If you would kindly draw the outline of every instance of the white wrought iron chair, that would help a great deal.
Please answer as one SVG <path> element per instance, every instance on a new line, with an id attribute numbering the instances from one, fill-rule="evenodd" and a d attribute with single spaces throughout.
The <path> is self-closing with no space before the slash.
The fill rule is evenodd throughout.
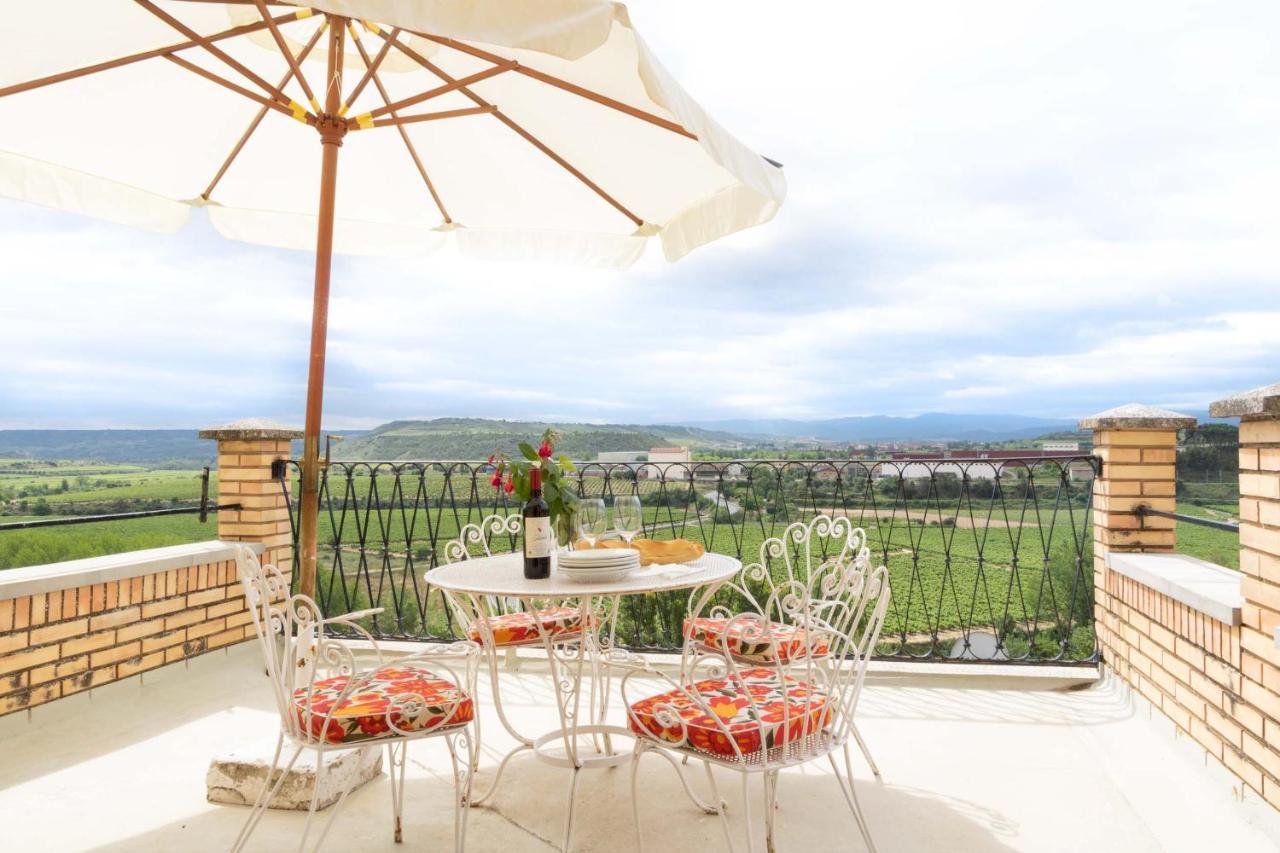
<path id="1" fill-rule="evenodd" d="M 447 596 L 450 607 L 468 639 L 494 650 L 487 658 L 495 709 L 503 726 L 511 736 L 527 749 L 533 749 L 534 738 L 517 730 L 504 712 L 496 652 L 499 648 L 506 652 L 508 667 L 514 668 L 516 649 L 526 646 L 545 646 L 549 643 L 577 643 L 581 638 L 583 621 L 580 608 L 572 602 L 547 601 L 530 609 L 523 599 L 500 597 Z M 481 556 L 492 556 L 492 544 L 497 537 L 505 537 L 514 549 L 522 532 L 522 516 L 494 514 L 462 527 L 458 538 L 445 543 L 444 560 L 450 564 Z M 469 802 L 479 806 L 494 793 L 513 751 L 502 762 L 489 789 Z M 590 705 L 594 708 L 596 699 L 593 692 Z"/>
<path id="2" fill-rule="evenodd" d="M 854 788 L 849 743 L 853 738 L 854 711 L 889 603 L 888 571 L 883 567 L 872 567 L 864 533 L 844 518 L 821 517 L 789 526 L 782 537 L 765 540 L 760 566 L 767 566 L 794 544 L 802 547 L 814 537 L 844 537 L 849 549 L 821 563 L 805 578 L 777 577 L 765 582 L 770 592 L 757 611 L 730 616 L 714 642 L 686 639 L 680 682 L 641 661 L 621 680 L 629 727 L 638 735 L 632 766 L 632 794 L 638 848 L 642 845 L 637 770 L 644 753 L 655 750 L 703 761 L 730 851 L 735 848 L 723 802 L 711 766 L 741 772 L 748 851 L 757 850 L 748 786 L 752 775 L 764 776 L 766 849 L 775 850 L 775 815 L 780 770 L 826 757 L 869 851 L 876 848 Z M 779 654 L 768 661 L 743 659 L 740 646 L 777 643 L 776 624 L 802 630 L 801 647 L 784 662 Z M 671 686 L 668 691 L 632 701 L 633 678 L 657 679 Z M 737 590 L 750 602 L 757 601 L 746 588 Z M 796 642 L 794 629 L 782 638 Z M 836 759 L 843 752 L 843 773 Z"/>
<path id="3" fill-rule="evenodd" d="M 491 637 L 495 647 L 506 650 L 506 664 L 513 668 L 516 662 L 515 651 L 519 646 L 541 644 L 541 637 L 535 620 L 541 618 L 543 631 L 554 636 L 576 634 L 580 629 L 577 607 L 557 606 L 538 609 L 537 615 L 526 610 L 520 599 L 490 596 L 484 599 L 484 613 L 453 612 L 472 641 L 481 642 Z M 522 520 L 519 514 L 504 515 L 495 514 L 486 517 L 478 523 L 470 523 L 461 528 L 459 537 L 446 543 L 444 550 L 445 561 L 450 564 L 480 556 L 472 551 L 478 551 L 486 557 L 492 556 L 492 543 L 496 537 L 507 537 L 512 549 L 516 546 L 522 531 Z"/>
<path id="4" fill-rule="evenodd" d="M 380 607 L 324 619 L 314 599 L 301 594 L 289 595 L 288 582 L 274 565 L 261 565 L 252 550 L 242 547 L 237 554 L 238 567 L 280 716 L 281 726 L 272 762 L 272 770 L 231 849 L 233 853 L 242 850 L 305 747 L 316 751 L 315 788 L 297 850 L 305 850 L 312 827 L 323 777 L 325 752 L 387 747 L 396 843 L 402 840 L 402 812 L 408 741 L 434 737 L 444 737 L 452 760 L 455 789 L 455 849 L 460 853 L 465 845 L 468 799 L 479 746 L 474 700 L 480 647 L 464 640 L 441 649 L 387 661 L 371 635 L 356 620 L 380 613 Z M 372 645 L 378 666 L 360 670 L 350 645 L 325 633 L 335 627 L 355 634 Z M 349 792 L 349 787 L 343 790 L 312 849 L 319 850 Z M 288 759 L 280 765 L 288 744 Z"/>
<path id="5" fill-rule="evenodd" d="M 809 522 L 798 522 L 788 526 L 780 539 L 772 539 L 762 544 L 759 562 L 746 565 L 731 588 L 747 600 L 748 612 L 769 613 L 768 608 L 759 602 L 780 593 L 780 583 L 810 585 L 811 579 L 829 563 L 842 563 L 855 558 L 865 543 L 865 532 L 848 524 L 821 524 L 819 516 Z M 772 665 L 775 661 L 785 665 L 811 657 L 826 658 L 831 651 L 819 635 L 808 635 L 802 625 L 782 614 L 783 621 L 770 621 L 768 633 L 752 641 L 747 641 L 740 631 L 726 631 L 735 614 L 723 605 L 716 605 L 705 617 L 685 618 L 682 635 L 711 653 L 719 652 L 723 646 L 739 663 Z M 873 774 L 879 778 L 881 772 L 857 726 L 851 720 L 850 732 Z M 821 599 L 814 597 L 813 606 L 820 606 Z"/>

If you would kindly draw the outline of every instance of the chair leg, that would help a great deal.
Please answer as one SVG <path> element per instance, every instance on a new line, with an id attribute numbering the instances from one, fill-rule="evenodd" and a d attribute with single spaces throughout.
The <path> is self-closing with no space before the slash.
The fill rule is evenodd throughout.
<path id="1" fill-rule="evenodd" d="M 853 779 L 851 758 L 846 744 L 844 754 L 847 777 L 842 774 L 836 760 L 834 753 L 829 753 L 828 757 L 839 785 L 866 845 L 869 853 L 876 853 L 876 848 L 869 829 L 865 816 L 857 799 L 856 790 Z"/>
<path id="2" fill-rule="evenodd" d="M 492 698 L 495 709 L 503 726 L 513 739 L 524 745 L 532 746 L 533 739 L 518 732 L 507 717 L 503 706 L 497 655 L 496 651 L 486 655 L 490 678 Z"/>
<path id="3" fill-rule="evenodd" d="M 474 730 L 472 736 L 467 739 L 468 750 L 467 755 L 468 763 L 464 786 L 459 799 L 462 813 L 461 818 L 462 837 L 458 844 L 458 853 L 463 853 L 465 846 L 465 840 L 469 815 L 469 804 L 472 797 L 473 783 L 478 767 L 481 743 L 480 736 L 480 724 L 478 714 L 473 721 Z"/>
<path id="4" fill-rule="evenodd" d="M 241 851 L 264 814 L 272 798 L 277 794 L 301 753 L 302 749 L 300 745 L 296 747 L 283 768 L 279 766 L 279 759 L 283 745 L 284 737 L 282 733 L 278 738 L 270 769 L 257 798 L 248 816 L 231 848 L 231 853 L 237 853 Z M 271 778 L 278 772 L 273 783 Z"/>
<path id="5" fill-rule="evenodd" d="M 461 734 L 445 736 L 445 740 L 451 757 L 454 779 L 454 819 L 455 853 L 463 853 L 465 847 L 471 787 L 471 782 L 474 772 L 476 749 L 469 733 L 464 730 Z M 461 748 L 457 742 L 460 737 L 463 741 Z M 463 753 L 460 760 L 459 752 Z"/>
<path id="6" fill-rule="evenodd" d="M 714 805 L 703 801 L 693 789 L 685 771 L 688 763 L 688 754 L 685 755 L 683 761 L 677 761 L 674 756 L 660 748 L 653 751 L 671 763 L 679 778 L 686 794 L 694 804 L 706 814 L 717 814 L 720 808 L 727 808 L 727 803 L 716 794 L 715 798 L 719 805 Z"/>
<path id="7" fill-rule="evenodd" d="M 766 832 L 766 847 L 767 853 L 775 853 L 776 845 L 775 839 L 776 827 L 777 792 L 778 782 L 778 771 L 774 770 L 764 773 L 764 801 Z"/>
<path id="8" fill-rule="evenodd" d="M 301 853 L 305 848 L 306 843 L 317 808 L 319 795 L 325 771 L 324 766 L 324 752 L 317 749 L 317 769 L 315 785 L 302 837 L 297 850 Z M 349 778 L 338 799 L 333 805 L 330 813 L 311 852 L 316 853 L 322 846 L 345 802 L 354 784 L 356 776 L 352 774 Z"/>
<path id="9" fill-rule="evenodd" d="M 640 758 L 645 751 L 644 740 L 637 742 L 632 756 L 630 772 L 631 790 L 631 797 L 633 808 L 633 823 L 634 827 L 637 853 L 643 853 L 643 841 L 640 817 L 638 787 L 638 774 Z"/>
<path id="10" fill-rule="evenodd" d="M 469 806 L 478 807 L 484 804 L 496 791 L 503 774 L 510 760 L 524 750 L 532 750 L 532 746 L 527 744 L 520 744 L 503 758 L 488 789 L 482 794 L 472 797 L 469 802 Z"/>
<path id="11" fill-rule="evenodd" d="M 324 751 L 316 749 L 316 769 L 312 796 L 309 806 L 307 816 L 297 850 L 301 853 L 306 849 L 306 842 L 309 836 L 317 807 L 324 771 Z"/>
<path id="12" fill-rule="evenodd" d="M 871 754 L 856 725 L 852 725 L 851 729 L 853 736 L 869 766 L 874 776 L 881 777 L 881 772 Z"/>
<path id="13" fill-rule="evenodd" d="M 400 743 L 391 740 L 386 747 L 392 800 L 394 824 L 394 843 L 402 843 L 403 839 L 402 826 L 402 811 L 404 791 L 404 778 L 407 761 L 407 740 Z M 397 746 L 400 758 L 397 760 Z"/>
<path id="14" fill-rule="evenodd" d="M 715 780 L 711 763 L 704 761 L 703 763 L 713 798 L 719 805 L 717 810 L 728 850 L 732 853 L 734 847 L 727 812 L 727 802 L 720 794 L 717 784 Z"/>
<path id="15" fill-rule="evenodd" d="M 756 850 L 754 834 L 752 824 L 752 815 L 750 803 L 749 781 L 751 774 L 743 772 L 742 775 L 742 793 L 744 808 L 744 813 L 747 848 L 748 853 L 755 853 Z"/>

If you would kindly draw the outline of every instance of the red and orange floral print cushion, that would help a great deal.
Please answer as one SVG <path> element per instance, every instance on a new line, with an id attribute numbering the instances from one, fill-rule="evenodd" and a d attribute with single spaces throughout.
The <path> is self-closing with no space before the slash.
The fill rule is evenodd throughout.
<path id="1" fill-rule="evenodd" d="M 633 703 L 628 718 L 629 727 L 637 734 L 679 745 L 687 739 L 687 745 L 702 751 L 729 758 L 782 746 L 821 731 L 831 723 L 833 710 L 825 693 L 819 686 L 787 676 L 780 680 L 776 670 L 756 668 L 741 672 L 727 679 L 711 679 L 700 681 L 685 690 L 677 689 Z M 660 718 L 664 709 L 672 710 L 680 719 L 667 726 Z"/>
<path id="2" fill-rule="evenodd" d="M 698 618 L 684 621 L 685 637 L 704 647 L 717 652 L 727 651 L 736 658 L 755 663 L 786 663 L 808 657 L 823 657 L 829 654 L 829 645 L 820 634 L 813 635 L 812 640 L 804 628 L 770 621 L 767 632 L 754 633 L 755 624 L 743 619 L 728 627 L 729 620 L 724 618 Z"/>
<path id="3" fill-rule="evenodd" d="M 504 646 L 540 640 L 539 620 L 544 632 L 554 637 L 579 631 L 581 623 L 580 612 L 577 608 L 565 606 L 543 608 L 535 612 L 520 612 L 488 617 L 486 621 L 496 646 Z M 468 638 L 475 642 L 482 642 L 483 633 L 478 619 L 468 630 Z"/>
<path id="4" fill-rule="evenodd" d="M 400 661 L 358 677 L 362 682 L 350 695 L 338 701 L 349 680 L 349 676 L 338 676 L 314 682 L 310 696 L 310 715 L 306 688 L 299 688 L 294 695 L 295 712 L 302 728 L 329 743 L 349 743 L 396 735 L 389 722 L 406 731 L 416 731 L 462 725 L 472 720 L 475 712 L 473 700 L 465 690 L 446 678 L 437 675 L 420 662 Z M 417 698 L 423 699 L 424 707 L 393 711 L 389 721 L 387 712 Z"/>

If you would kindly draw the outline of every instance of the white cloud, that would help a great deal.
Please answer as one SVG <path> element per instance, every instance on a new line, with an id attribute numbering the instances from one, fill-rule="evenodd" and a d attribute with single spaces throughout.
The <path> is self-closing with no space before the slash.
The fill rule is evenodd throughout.
<path id="1" fill-rule="evenodd" d="M 655 1 L 631 8 L 637 27 L 690 92 L 746 143 L 786 164 L 791 193 L 776 222 L 698 251 L 674 267 L 651 255 L 626 274 L 464 261 L 447 253 L 413 261 L 341 260 L 335 265 L 327 404 L 334 425 L 366 425 L 409 415 L 555 416 L 626 421 L 1000 409 L 1073 416 L 1131 400 L 1198 408 L 1221 394 L 1277 380 L 1280 259 L 1273 246 L 1280 219 L 1279 103 L 1273 95 L 1280 62 L 1267 37 L 1280 26 L 1280 7 L 1262 1 L 1225 4 L 992 2 L 988 3 L 828 4 L 798 12 L 769 3 Z M 1 202 L 0 425 L 191 424 L 256 414 L 300 420 L 310 306 L 309 258 L 221 241 L 200 223 L 176 238 L 158 238 Z"/>

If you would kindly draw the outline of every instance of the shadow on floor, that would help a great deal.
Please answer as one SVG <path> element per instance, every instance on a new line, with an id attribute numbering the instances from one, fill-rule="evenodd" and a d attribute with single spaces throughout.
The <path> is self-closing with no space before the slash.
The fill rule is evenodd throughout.
<path id="1" fill-rule="evenodd" d="M 857 781 L 857 790 L 880 852 L 903 853 L 931 850 L 970 853 L 1006 853 L 1015 849 L 1004 842 L 1018 836 L 1018 826 L 997 811 L 963 800 L 863 778 Z M 324 846 L 325 851 L 452 850 L 451 784 L 443 775 L 447 765 L 442 744 L 415 744 L 406 787 L 404 845 L 392 843 L 390 785 L 385 774 L 351 795 Z M 569 773 L 524 756 L 513 760 L 491 805 L 470 810 L 467 850 L 473 853 L 556 850 L 562 835 Z M 865 849 L 833 776 L 815 764 L 783 773 L 780 785 L 777 838 L 779 851 L 861 851 Z M 701 814 L 687 799 L 670 764 L 648 755 L 640 769 L 641 816 L 646 851 L 720 851 L 726 848 L 718 816 Z M 628 767 L 586 773 L 579 783 L 573 849 L 585 853 L 635 850 Z M 211 807 L 191 818 L 94 848 L 103 853 L 143 853 L 147 851 L 219 851 L 227 848 L 248 811 L 242 807 Z M 273 851 L 295 847 L 304 817 L 299 813 L 270 812 L 248 845 L 252 851 Z M 742 850 L 745 842 L 740 776 L 717 769 L 717 784 L 728 801 L 734 843 Z M 750 786 L 758 843 L 763 844 L 763 791 L 757 777 Z M 706 797 L 709 788 L 700 765 L 692 775 L 696 789 Z M 481 773 L 479 785 L 486 788 L 493 771 L 491 766 Z"/>
<path id="2" fill-rule="evenodd" d="M 278 720 L 259 651 L 246 643 L 143 673 L 142 677 L 107 685 L 39 707 L 31 720 L 4 732 L 11 742 L 6 744 L 4 764 L 0 766 L 0 791 L 70 767 L 87 763 L 100 756 L 169 735 L 173 730 L 199 723 L 202 719 L 230 712 L 256 718 L 265 713 Z M 71 737 L 80 732 L 86 719 L 95 721 L 93 737 Z M 274 721 L 267 730 L 274 736 Z M 73 743 L 74 749 L 60 748 Z"/>
<path id="3" fill-rule="evenodd" d="M 998 724 L 1023 723 L 1038 725 L 1087 726 L 1104 724 L 1130 718 L 1134 712 L 1131 702 L 1114 679 L 1103 679 L 1084 689 L 1066 690 L 1003 689 L 948 687 L 943 683 L 926 687 L 885 684 L 867 686 L 859 700 L 858 718 L 890 718 L 896 720 L 948 721 Z"/>

